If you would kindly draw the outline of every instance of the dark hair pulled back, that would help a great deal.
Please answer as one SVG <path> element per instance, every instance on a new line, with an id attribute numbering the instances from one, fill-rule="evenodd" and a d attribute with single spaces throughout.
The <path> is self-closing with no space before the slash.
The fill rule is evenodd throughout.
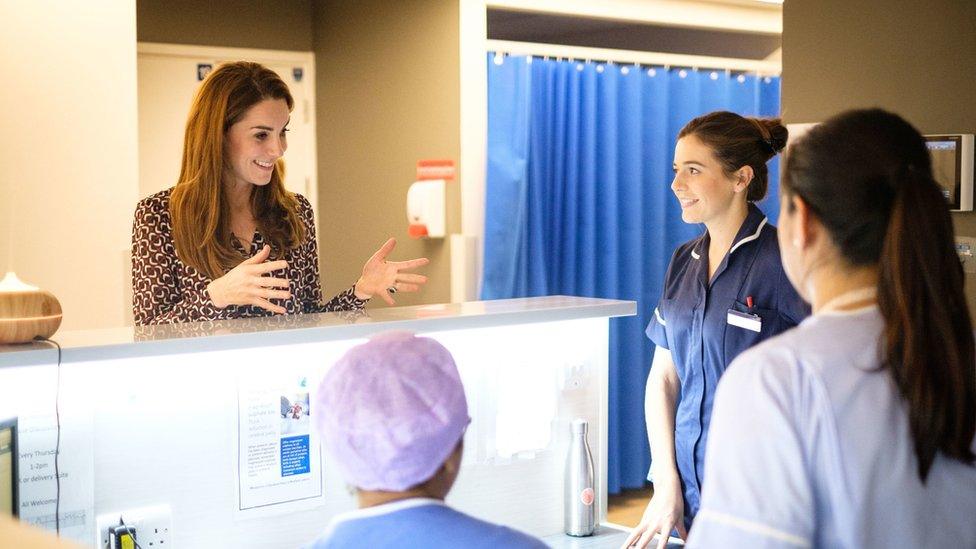
<path id="1" fill-rule="evenodd" d="M 687 123 L 678 134 L 678 139 L 692 134 L 710 148 L 721 163 L 725 174 L 730 176 L 744 166 L 750 166 L 755 174 L 748 188 L 747 201 L 758 201 L 765 197 L 768 187 L 768 161 L 784 148 L 788 137 L 788 131 L 779 118 L 757 118 L 745 117 L 729 111 L 717 111 L 696 118 Z"/>
<path id="2" fill-rule="evenodd" d="M 885 322 L 881 345 L 883 370 L 888 370 L 906 403 L 920 477 L 924 482 L 938 452 L 971 465 L 976 457 L 970 447 L 976 434 L 976 361 L 972 325 L 963 291 L 964 277 L 954 246 L 954 232 L 945 199 L 932 176 L 930 158 L 922 135 L 900 116 L 878 109 L 847 111 L 811 129 L 790 148 L 783 165 L 782 194 L 784 201 L 798 195 L 821 222 L 844 258 L 852 266 L 878 265 L 878 305 Z"/>

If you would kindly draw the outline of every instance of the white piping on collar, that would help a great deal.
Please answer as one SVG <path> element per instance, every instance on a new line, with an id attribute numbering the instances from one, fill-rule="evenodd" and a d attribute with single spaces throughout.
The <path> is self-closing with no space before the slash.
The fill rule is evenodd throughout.
<path id="1" fill-rule="evenodd" d="M 319 539 L 325 539 L 331 536 L 333 532 L 340 523 L 358 519 L 367 518 L 388 514 L 407 509 L 428 505 L 433 505 L 446 506 L 445 502 L 438 499 L 418 497 L 395 501 L 379 505 L 341 513 L 333 517 L 329 525 L 322 534 Z"/>
<path id="2" fill-rule="evenodd" d="M 700 259 L 700 255 L 697 251 L 698 246 L 704 241 L 704 239 L 708 234 L 707 227 L 702 232 L 700 236 L 698 237 L 697 241 L 691 250 L 691 254 L 694 259 L 698 260 Z"/>
<path id="3" fill-rule="evenodd" d="M 659 314 L 659 310 L 657 307 L 654 309 L 654 313 L 658 322 L 663 326 L 666 326 L 667 324 L 663 317 Z"/>
<path id="4" fill-rule="evenodd" d="M 728 252 L 730 256 L 735 250 L 741 246 L 746 243 L 754 240 L 758 238 L 762 230 L 767 223 L 769 218 L 764 217 L 762 221 L 754 233 L 751 235 L 742 239 L 731 248 Z"/>

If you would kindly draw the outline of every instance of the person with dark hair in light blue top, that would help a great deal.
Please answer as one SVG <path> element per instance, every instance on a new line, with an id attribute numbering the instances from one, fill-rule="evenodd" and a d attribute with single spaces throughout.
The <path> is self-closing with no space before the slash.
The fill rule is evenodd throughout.
<path id="1" fill-rule="evenodd" d="M 976 547 L 976 345 L 964 291 L 964 275 L 954 247 L 953 223 L 939 185 L 933 180 L 929 155 L 922 135 L 898 115 L 874 109 L 845 112 L 813 128 L 790 148 L 784 162 L 779 236 L 785 270 L 794 286 L 813 305 L 813 314 L 797 327 L 742 354 L 731 365 L 718 388 L 705 464 L 706 482 L 700 513 L 688 543 L 693 547 L 829 548 Z"/>

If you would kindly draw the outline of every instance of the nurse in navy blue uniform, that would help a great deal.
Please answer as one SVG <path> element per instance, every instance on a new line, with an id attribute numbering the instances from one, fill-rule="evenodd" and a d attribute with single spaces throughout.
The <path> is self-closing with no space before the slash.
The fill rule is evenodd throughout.
<path id="1" fill-rule="evenodd" d="M 731 112 L 715 112 L 692 120 L 679 133 L 674 159 L 675 176 L 671 186 L 681 206 L 684 222 L 704 224 L 704 234 L 678 247 L 672 257 L 663 286 L 663 293 L 645 333 L 656 346 L 646 389 L 645 410 L 652 461 L 649 479 L 654 483 L 654 494 L 640 522 L 625 545 L 645 548 L 656 534 L 662 533 L 659 548 L 674 529 L 684 539 L 700 505 L 705 450 L 713 400 L 719 379 L 730 362 L 742 351 L 799 323 L 810 312 L 782 271 L 776 229 L 754 203 L 765 196 L 768 185 L 767 162 L 784 148 L 788 132 L 778 119 L 747 118 Z"/>

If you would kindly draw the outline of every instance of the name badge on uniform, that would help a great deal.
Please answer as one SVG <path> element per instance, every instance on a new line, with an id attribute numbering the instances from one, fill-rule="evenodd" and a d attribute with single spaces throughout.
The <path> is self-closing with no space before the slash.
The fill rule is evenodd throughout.
<path id="1" fill-rule="evenodd" d="M 762 320 L 760 316 L 739 311 L 733 309 L 729 309 L 727 315 L 727 323 L 739 327 L 756 332 L 761 332 Z"/>

